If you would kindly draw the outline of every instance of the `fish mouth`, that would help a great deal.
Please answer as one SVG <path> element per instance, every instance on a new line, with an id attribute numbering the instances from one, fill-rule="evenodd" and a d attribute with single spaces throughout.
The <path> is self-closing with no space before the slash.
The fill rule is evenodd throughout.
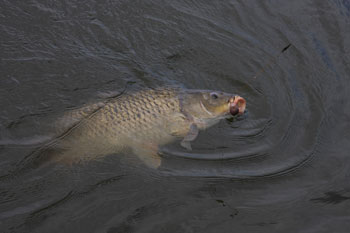
<path id="1" fill-rule="evenodd" d="M 246 106 L 246 101 L 245 99 L 241 97 L 236 95 L 236 96 L 230 98 L 229 101 L 229 111 L 232 116 L 238 115 L 242 115 L 244 113 Z"/>

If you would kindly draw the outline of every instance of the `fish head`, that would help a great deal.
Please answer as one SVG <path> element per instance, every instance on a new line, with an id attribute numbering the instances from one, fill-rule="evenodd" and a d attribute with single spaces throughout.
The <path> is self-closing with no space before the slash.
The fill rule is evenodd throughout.
<path id="1" fill-rule="evenodd" d="M 186 112 L 192 116 L 198 119 L 219 119 L 237 115 L 242 115 L 246 108 L 246 100 L 243 98 L 237 95 L 216 91 L 201 90 L 193 91 L 185 95 L 185 100 L 183 106 Z"/>

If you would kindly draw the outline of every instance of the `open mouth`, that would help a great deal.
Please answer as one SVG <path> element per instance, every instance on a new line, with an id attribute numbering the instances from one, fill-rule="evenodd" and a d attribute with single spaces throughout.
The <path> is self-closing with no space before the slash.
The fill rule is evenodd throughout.
<path id="1" fill-rule="evenodd" d="M 243 98 L 239 96 L 234 96 L 236 97 L 231 97 L 229 101 L 229 110 L 230 114 L 234 116 L 237 115 L 242 115 L 244 113 L 246 106 L 246 100 Z"/>

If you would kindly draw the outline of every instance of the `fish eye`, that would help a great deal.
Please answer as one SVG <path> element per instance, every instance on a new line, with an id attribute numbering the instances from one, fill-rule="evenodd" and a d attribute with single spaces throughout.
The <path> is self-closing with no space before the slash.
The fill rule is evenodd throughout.
<path id="1" fill-rule="evenodd" d="M 218 94 L 216 93 L 211 93 L 210 95 L 212 99 L 217 99 L 218 98 Z"/>

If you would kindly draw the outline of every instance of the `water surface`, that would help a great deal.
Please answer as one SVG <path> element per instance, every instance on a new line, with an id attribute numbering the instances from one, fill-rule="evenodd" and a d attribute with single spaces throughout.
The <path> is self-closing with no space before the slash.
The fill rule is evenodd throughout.
<path id="1" fill-rule="evenodd" d="M 347 232 L 350 227 L 350 140 L 350 81 L 350 2 L 346 0 L 322 1 L 189 1 L 38 1 L 4 1 L 0 2 L 1 63 L 0 80 L 0 232 L 278 232 Z M 23 159 L 44 142 L 54 137 L 53 122 L 63 112 L 90 102 L 103 99 L 107 93 L 119 93 L 128 88 L 137 89 L 157 86 L 177 86 L 194 89 L 212 89 L 239 94 L 247 100 L 247 111 L 244 116 L 231 120 L 224 120 L 209 130 L 202 132 L 193 144 L 193 151 L 187 151 L 175 143 L 162 148 L 163 163 L 159 170 L 149 169 L 132 154 L 115 154 L 98 161 L 68 167 L 59 165 L 30 170 L 9 176 Z M 290 43 L 290 48 L 280 53 Z"/>

